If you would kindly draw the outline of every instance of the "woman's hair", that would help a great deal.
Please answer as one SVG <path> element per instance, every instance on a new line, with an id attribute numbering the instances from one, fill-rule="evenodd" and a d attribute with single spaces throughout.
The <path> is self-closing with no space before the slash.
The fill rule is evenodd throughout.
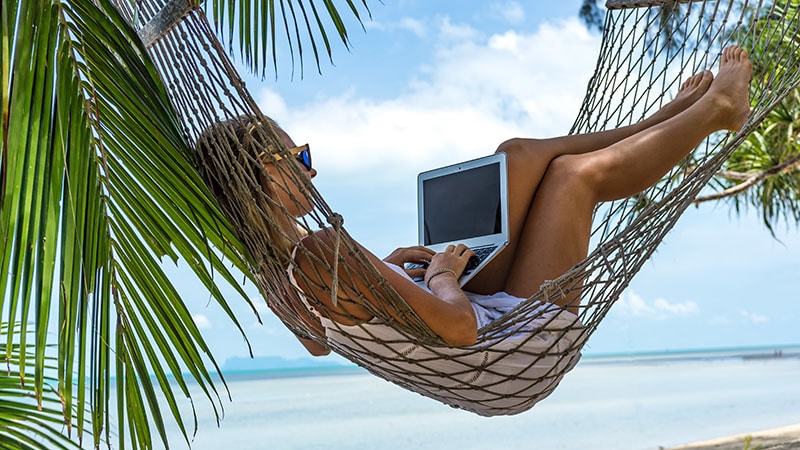
<path id="1" fill-rule="evenodd" d="M 240 116 L 235 118 L 215 123 L 207 128 L 198 136 L 195 152 L 196 165 L 205 183 L 216 198 L 223 212 L 231 223 L 250 256 L 251 271 L 270 306 L 287 326 L 300 337 L 322 341 L 325 334 L 305 307 L 299 307 L 291 301 L 297 297 L 297 293 L 292 291 L 288 282 L 282 282 L 286 276 L 286 269 L 292 261 L 292 253 L 296 236 L 288 236 L 289 227 L 297 227 L 296 217 L 285 209 L 276 193 L 276 189 L 284 189 L 285 183 L 302 183 L 291 171 L 299 169 L 295 165 L 277 164 L 280 180 L 276 184 L 264 166 L 265 161 L 277 161 L 272 155 L 286 150 L 283 138 L 289 137 L 270 117 Z"/>
<path id="2" fill-rule="evenodd" d="M 253 134 L 261 130 L 263 122 L 251 116 L 244 115 L 236 118 L 214 123 L 199 135 L 195 149 L 195 154 L 197 165 L 206 183 L 219 202 L 223 206 L 231 200 L 230 183 L 230 175 L 242 175 L 266 187 L 270 186 L 262 167 L 262 155 L 268 151 L 273 153 L 278 150 L 259 134 Z M 270 118 L 264 118 L 270 126 L 277 130 L 277 126 Z"/>
<path id="3" fill-rule="evenodd" d="M 215 123 L 207 128 L 198 136 L 195 152 L 196 165 L 201 176 L 236 231 L 237 235 L 260 265 L 268 258 L 276 259 L 285 267 L 292 245 L 281 225 L 287 221 L 288 214 L 276 198 L 271 177 L 264 168 L 263 160 L 286 146 L 280 139 L 282 131 L 273 120 L 265 116 L 245 115 Z"/>

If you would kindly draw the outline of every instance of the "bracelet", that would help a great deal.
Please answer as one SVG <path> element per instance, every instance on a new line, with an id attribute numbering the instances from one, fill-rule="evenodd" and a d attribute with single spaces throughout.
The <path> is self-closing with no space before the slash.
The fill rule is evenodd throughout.
<path id="1" fill-rule="evenodd" d="M 431 289 L 429 284 L 432 279 L 438 276 L 446 273 L 450 273 L 455 277 L 457 278 L 457 275 L 455 271 L 451 269 L 447 268 L 440 268 L 435 271 L 429 276 L 425 282 L 426 287 L 428 287 L 428 289 Z"/>

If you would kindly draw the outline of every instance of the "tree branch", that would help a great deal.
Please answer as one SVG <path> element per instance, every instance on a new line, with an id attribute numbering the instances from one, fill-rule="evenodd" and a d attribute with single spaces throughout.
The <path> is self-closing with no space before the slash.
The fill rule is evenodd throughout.
<path id="1" fill-rule="evenodd" d="M 705 196 L 697 197 L 693 202 L 695 205 L 709 201 L 717 200 L 735 195 L 745 191 L 751 187 L 767 178 L 786 174 L 791 172 L 800 168 L 800 155 L 798 155 L 766 170 L 751 174 L 747 174 L 736 172 L 720 171 L 714 176 L 734 180 L 742 180 L 742 182 L 732 187 L 716 193 Z"/>

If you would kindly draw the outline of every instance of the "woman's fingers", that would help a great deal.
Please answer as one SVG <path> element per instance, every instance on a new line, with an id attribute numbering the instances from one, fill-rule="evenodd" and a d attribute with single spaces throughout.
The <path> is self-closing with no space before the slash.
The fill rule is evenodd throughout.
<path id="1" fill-rule="evenodd" d="M 457 256 L 464 256 L 468 258 L 474 255 L 474 252 L 467 246 L 463 244 L 456 245 L 450 245 L 445 249 L 445 253 L 451 253 Z"/>
<path id="2" fill-rule="evenodd" d="M 414 246 L 416 247 L 411 247 L 407 249 L 408 253 L 413 256 L 419 258 L 430 259 L 435 253 L 434 251 L 428 248 L 421 246 Z"/>
<path id="3" fill-rule="evenodd" d="M 407 274 L 412 278 L 423 278 L 427 270 L 426 268 L 422 267 L 418 268 L 410 269 L 404 269 Z"/>
<path id="4" fill-rule="evenodd" d="M 463 271 L 469 260 L 474 254 L 470 248 L 463 244 L 450 245 L 445 248 L 443 252 L 437 253 L 430 249 L 422 246 L 416 246 L 396 249 L 390 256 L 383 260 L 393 263 L 404 268 L 407 274 L 413 278 L 423 277 L 426 271 L 432 267 L 435 269 L 440 268 L 448 268 L 459 273 Z M 407 263 L 417 264 L 421 264 L 425 267 L 418 267 L 410 268 L 404 265 Z"/>
<path id="5" fill-rule="evenodd" d="M 406 263 L 416 263 L 420 264 L 429 262 L 435 253 L 433 250 L 420 246 L 412 246 L 414 247 L 398 248 L 383 260 L 400 266 Z"/>
<path id="6" fill-rule="evenodd" d="M 463 244 L 459 244 L 457 245 L 450 245 L 446 247 L 442 253 L 435 255 L 431 261 L 431 265 L 428 269 L 448 268 L 460 274 L 464 269 L 468 263 L 469 259 L 475 254 L 470 248 Z"/>

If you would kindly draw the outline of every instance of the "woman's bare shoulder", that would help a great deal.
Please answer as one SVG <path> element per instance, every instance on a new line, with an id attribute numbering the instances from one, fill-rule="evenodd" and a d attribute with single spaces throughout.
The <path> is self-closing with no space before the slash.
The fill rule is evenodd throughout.
<path id="1" fill-rule="evenodd" d="M 364 305 L 364 285 L 363 274 L 358 274 L 346 252 L 339 251 L 340 261 L 334 265 L 336 251 L 335 232 L 330 229 L 323 229 L 304 237 L 298 244 L 294 255 L 295 277 L 302 290 L 323 315 L 332 320 L 345 325 L 352 325 L 370 320 L 373 316 Z M 333 266 L 336 266 L 338 280 L 336 284 L 337 290 L 335 303 L 332 297 L 332 291 L 334 284 Z"/>

